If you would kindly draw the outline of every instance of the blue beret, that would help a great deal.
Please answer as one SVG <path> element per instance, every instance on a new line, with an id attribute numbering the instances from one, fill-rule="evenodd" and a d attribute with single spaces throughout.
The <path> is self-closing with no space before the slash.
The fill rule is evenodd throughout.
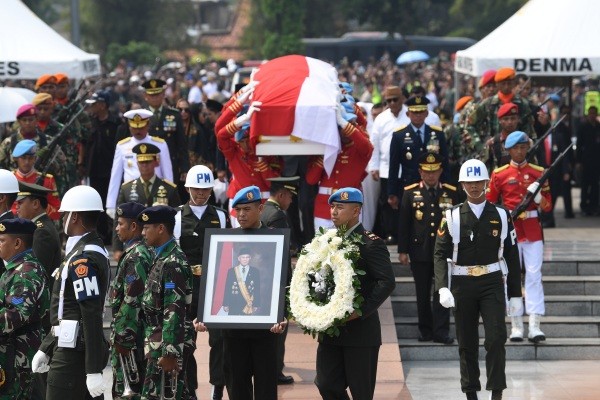
<path id="1" fill-rule="evenodd" d="M 146 206 L 136 202 L 129 202 L 118 205 L 116 212 L 117 216 L 130 219 L 136 219 L 139 214 L 146 209 Z"/>
<path id="2" fill-rule="evenodd" d="M 505 149 L 509 149 L 516 145 L 516 144 L 525 143 L 529 143 L 529 139 L 526 133 L 521 131 L 515 131 L 508 135 L 508 136 L 505 141 L 504 145 Z"/>
<path id="3" fill-rule="evenodd" d="M 358 203 L 363 204 L 363 196 L 361 191 L 355 188 L 349 187 L 345 187 L 347 188 L 342 188 L 338 190 L 331 195 L 328 200 L 328 204 L 331 204 L 332 202 L 347 203 Z"/>
<path id="4" fill-rule="evenodd" d="M 250 122 L 243 124 L 241 128 L 235 133 L 234 138 L 237 143 L 249 135 L 249 132 Z"/>
<path id="5" fill-rule="evenodd" d="M 171 223 L 175 224 L 175 216 L 178 211 L 171 207 L 163 205 L 158 205 L 160 206 L 156 206 L 145 208 L 136 218 L 144 224 L 150 224 Z"/>
<path id="6" fill-rule="evenodd" d="M 346 93 L 351 95 L 353 92 L 353 85 L 347 82 L 340 82 L 339 86 L 343 89 Z"/>
<path id="7" fill-rule="evenodd" d="M 239 204 L 244 204 L 256 202 L 261 200 L 261 194 L 260 189 L 256 186 L 250 186 L 242 189 L 237 192 L 233 199 L 231 204 L 232 208 Z"/>
<path id="8" fill-rule="evenodd" d="M 25 139 L 18 142 L 14 149 L 12 153 L 12 157 L 20 157 L 24 155 L 35 155 L 37 142 L 29 139 Z"/>
<path id="9" fill-rule="evenodd" d="M 25 234 L 32 235 L 36 229 L 36 225 L 31 221 L 27 219 L 21 218 L 14 218 L 12 219 L 7 219 L 0 222 L 0 234 Z"/>

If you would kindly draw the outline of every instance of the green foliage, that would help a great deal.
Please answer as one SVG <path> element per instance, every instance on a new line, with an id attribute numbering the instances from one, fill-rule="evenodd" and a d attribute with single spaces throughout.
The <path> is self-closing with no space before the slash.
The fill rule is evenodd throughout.
<path id="1" fill-rule="evenodd" d="M 23 3 L 33 12 L 48 25 L 51 25 L 59 21 L 60 17 L 59 11 L 59 7 L 69 6 L 70 2 L 67 0 L 23 0 Z"/>
<path id="2" fill-rule="evenodd" d="M 160 50 L 157 46 L 150 43 L 144 42 L 131 41 L 125 45 L 121 45 L 116 43 L 111 43 L 108 47 L 105 58 L 106 64 L 113 66 L 117 64 L 120 59 L 124 59 L 132 62 L 138 65 L 154 65 L 156 58 L 160 56 Z"/>
<path id="3" fill-rule="evenodd" d="M 453 21 L 454 28 L 447 33 L 452 36 L 462 36 L 471 37 L 475 39 L 481 39 L 501 24 L 512 15 L 528 1 L 526 0 L 506 0 L 502 2 L 498 2 L 490 0 L 472 0 L 468 1 L 462 0 L 454 0 L 452 5 L 449 10 L 450 19 Z"/>

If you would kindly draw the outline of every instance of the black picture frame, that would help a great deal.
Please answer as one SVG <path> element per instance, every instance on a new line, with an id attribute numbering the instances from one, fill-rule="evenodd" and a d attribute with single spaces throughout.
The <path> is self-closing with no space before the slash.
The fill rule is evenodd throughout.
<path id="1" fill-rule="evenodd" d="M 290 229 L 255 229 L 251 230 L 233 229 L 218 229 L 210 228 L 205 230 L 205 236 L 203 256 L 203 268 L 198 305 L 198 320 L 202 322 L 209 328 L 242 329 L 269 329 L 276 323 L 283 320 L 285 309 L 285 297 L 288 274 Z M 247 261 L 248 255 L 240 257 L 240 252 L 249 254 L 249 266 L 244 279 L 242 273 L 242 264 Z"/>

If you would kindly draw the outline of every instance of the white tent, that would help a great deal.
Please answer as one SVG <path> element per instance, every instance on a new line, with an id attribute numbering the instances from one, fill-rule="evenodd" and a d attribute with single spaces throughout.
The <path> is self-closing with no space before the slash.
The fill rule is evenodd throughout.
<path id="1" fill-rule="evenodd" d="M 600 33 L 600 0 L 530 0 L 521 9 L 479 42 L 465 50 L 457 52 L 455 67 L 456 72 L 474 76 L 481 76 L 486 70 L 512 66 L 518 73 L 524 73 L 530 76 L 580 76 L 600 73 L 600 48 L 597 44 Z"/>
<path id="2" fill-rule="evenodd" d="M 100 74 L 99 55 L 87 53 L 70 43 L 42 21 L 19 0 L 0 0 L 0 79 L 35 79 L 44 74 L 64 73 L 71 78 L 77 79 Z"/>

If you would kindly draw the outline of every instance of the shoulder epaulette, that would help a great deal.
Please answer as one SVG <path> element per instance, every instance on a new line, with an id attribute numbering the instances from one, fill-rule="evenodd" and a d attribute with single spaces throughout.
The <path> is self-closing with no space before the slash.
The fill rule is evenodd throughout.
<path id="1" fill-rule="evenodd" d="M 128 137 L 119 141 L 117 144 L 120 145 L 118 144 L 122 144 L 126 143 L 132 139 L 131 135 L 130 137 Z"/>
<path id="2" fill-rule="evenodd" d="M 534 164 L 529 163 L 529 167 L 530 166 L 534 169 L 539 171 L 543 171 L 542 172 L 546 169 L 542 167 Z"/>
<path id="3" fill-rule="evenodd" d="M 136 180 L 134 179 L 127 181 L 122 184 L 121 186 L 124 186 Z"/>
<path id="4" fill-rule="evenodd" d="M 394 133 L 398 132 L 406 128 L 408 125 L 404 125 L 400 127 L 394 131 Z"/>
<path id="5" fill-rule="evenodd" d="M 429 125 L 432 130 L 441 131 L 442 131 L 442 128 L 439 126 Z"/>
<path id="6" fill-rule="evenodd" d="M 165 143 L 165 140 L 159 137 L 154 136 L 150 136 L 151 140 L 161 143 Z"/>
<path id="7" fill-rule="evenodd" d="M 177 185 L 171 181 L 170 181 L 166 179 L 162 179 L 163 181 L 164 182 L 169 185 L 173 187 L 177 187 Z"/>
<path id="8" fill-rule="evenodd" d="M 453 191 L 456 191 L 457 189 L 457 187 L 446 183 L 443 183 L 442 186 L 443 187 Z"/>
<path id="9" fill-rule="evenodd" d="M 369 239 L 374 241 L 380 239 L 376 234 L 370 231 L 366 230 L 364 231 L 364 235 L 368 237 Z"/>
<path id="10" fill-rule="evenodd" d="M 420 183 L 415 183 L 404 187 L 404 190 L 410 190 L 420 185 L 418 184 Z"/>
<path id="11" fill-rule="evenodd" d="M 53 177 L 53 175 L 51 174 L 45 174 L 45 177 L 48 178 L 52 179 Z"/>
<path id="12" fill-rule="evenodd" d="M 502 171 L 508 168 L 510 164 L 506 164 L 502 166 L 495 169 L 494 169 L 493 173 L 497 173 Z"/>
<path id="13" fill-rule="evenodd" d="M 36 221 L 36 224 L 37 228 L 42 228 L 44 226 L 42 221 L 41 220 L 37 220 L 39 221 Z"/>

